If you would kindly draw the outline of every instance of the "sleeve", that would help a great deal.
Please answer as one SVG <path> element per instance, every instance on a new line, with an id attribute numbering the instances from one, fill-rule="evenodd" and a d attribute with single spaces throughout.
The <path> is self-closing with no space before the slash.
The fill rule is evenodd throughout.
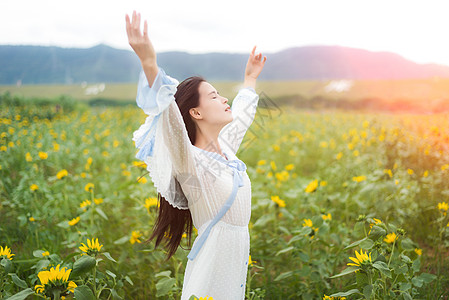
<path id="1" fill-rule="evenodd" d="M 256 113 L 259 97 L 259 96 L 252 87 L 245 88 L 241 88 L 232 103 L 231 108 L 233 117 L 233 121 L 223 127 L 219 134 L 219 142 L 221 145 L 225 145 L 235 154 L 236 154 L 246 133 L 253 121 Z"/>
<path id="2" fill-rule="evenodd" d="M 177 90 L 178 81 L 165 74 L 164 70 L 159 67 L 158 73 L 151 88 L 143 71 L 140 72 L 136 103 L 148 116 L 143 124 L 133 134 L 133 140 L 138 151 L 136 158 L 145 162 L 151 178 L 158 192 L 173 206 L 180 209 L 188 209 L 188 201 L 181 187 L 180 183 L 197 174 L 194 159 L 192 145 L 188 136 L 182 116 L 174 97 Z"/>

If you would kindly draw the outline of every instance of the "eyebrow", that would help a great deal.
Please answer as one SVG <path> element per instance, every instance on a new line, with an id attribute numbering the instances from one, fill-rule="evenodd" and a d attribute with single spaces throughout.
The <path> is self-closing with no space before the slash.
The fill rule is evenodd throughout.
<path id="1" fill-rule="evenodd" d="M 220 94 L 217 92 L 213 91 L 208 94 L 209 95 L 215 93 Z"/>

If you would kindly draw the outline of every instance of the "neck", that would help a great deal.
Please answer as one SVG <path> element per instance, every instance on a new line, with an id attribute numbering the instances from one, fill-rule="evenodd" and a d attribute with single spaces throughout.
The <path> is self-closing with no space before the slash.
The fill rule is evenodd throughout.
<path id="1" fill-rule="evenodd" d="M 223 156 L 222 150 L 218 142 L 218 136 L 220 131 L 215 130 L 206 132 L 202 131 L 197 126 L 197 135 L 196 140 L 194 145 L 197 147 L 207 151 L 214 152 L 218 153 Z"/>

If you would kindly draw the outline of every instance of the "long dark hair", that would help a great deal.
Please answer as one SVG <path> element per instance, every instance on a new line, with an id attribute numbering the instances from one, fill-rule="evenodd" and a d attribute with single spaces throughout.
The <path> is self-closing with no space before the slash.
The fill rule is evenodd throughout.
<path id="1" fill-rule="evenodd" d="M 149 242 L 156 237 L 155 250 L 164 239 L 165 246 L 168 250 L 166 261 L 175 253 L 181 241 L 184 231 L 188 239 L 188 245 L 191 246 L 191 237 L 193 226 L 191 213 L 189 209 L 184 210 L 173 207 L 158 193 L 159 210 L 157 218 L 153 228 L 152 236 L 145 242 Z M 199 76 L 193 76 L 186 79 L 177 86 L 177 91 L 174 96 L 182 116 L 191 143 L 194 144 L 196 139 L 196 129 L 195 124 L 190 115 L 189 109 L 199 106 L 199 86 L 205 79 Z"/>

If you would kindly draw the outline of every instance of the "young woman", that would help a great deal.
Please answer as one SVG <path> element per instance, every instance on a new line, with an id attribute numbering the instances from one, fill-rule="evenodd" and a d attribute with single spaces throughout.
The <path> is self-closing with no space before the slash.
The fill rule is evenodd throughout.
<path id="1" fill-rule="evenodd" d="M 243 87 L 239 91 L 230 108 L 227 98 L 221 96 L 217 90 L 202 77 L 189 77 L 180 83 L 166 74 L 164 70 L 157 65 L 156 54 L 149 38 L 145 20 L 143 34 L 140 30 L 140 15 L 134 11 L 131 19 L 126 14 L 126 27 L 129 43 L 140 59 L 143 70 L 140 74 L 136 101 L 138 106 L 148 115 L 145 122 L 133 135 L 133 140 L 139 151 L 135 156 L 147 164 L 147 168 L 158 192 L 159 212 L 153 233 L 149 240 L 156 238 L 156 248 L 163 239 L 168 250 L 168 259 L 175 253 L 185 232 L 191 241 L 192 224 L 199 231 L 188 257 L 184 279 L 181 299 L 189 299 L 192 294 L 198 297 L 210 296 L 215 300 L 244 299 L 248 266 L 250 240 L 248 228 L 251 211 L 251 183 L 246 171 L 246 165 L 235 156 L 246 132 L 254 118 L 259 98 L 255 91 L 256 80 L 263 68 L 266 60 L 260 53 L 256 55 L 254 46 L 247 62 Z"/>

